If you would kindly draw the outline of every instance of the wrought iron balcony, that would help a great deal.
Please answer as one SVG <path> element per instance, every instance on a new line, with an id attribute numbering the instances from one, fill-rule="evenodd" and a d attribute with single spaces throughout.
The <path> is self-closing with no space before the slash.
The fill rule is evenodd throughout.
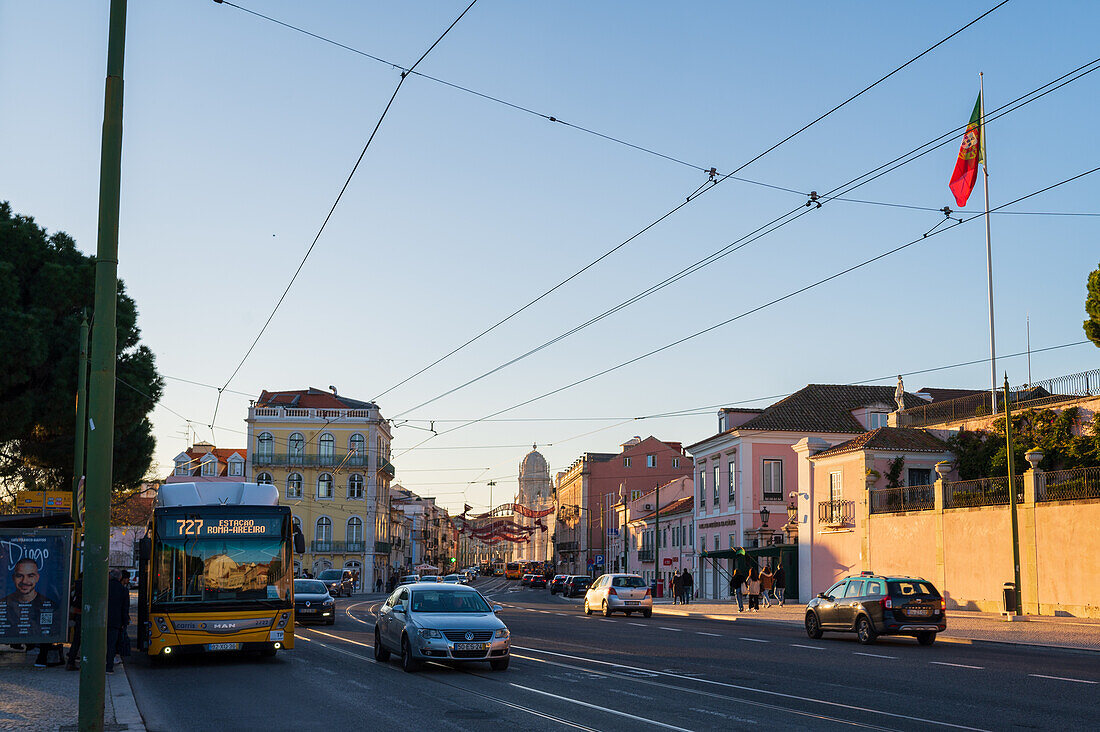
<path id="1" fill-rule="evenodd" d="M 386 542 L 376 541 L 375 544 L 375 553 L 388 554 L 390 553 L 392 548 L 391 544 Z"/>
<path id="2" fill-rule="evenodd" d="M 570 541 L 568 542 L 561 542 L 556 544 L 557 550 L 559 552 L 575 552 L 578 548 L 578 542 L 574 541 Z"/>
<path id="3" fill-rule="evenodd" d="M 648 549 L 642 549 L 638 550 L 638 555 L 639 561 L 646 562 L 654 562 L 654 549 L 650 548 Z"/>
<path id="4" fill-rule="evenodd" d="M 833 527 L 849 526 L 854 525 L 854 500 L 832 500 L 819 502 L 818 521 L 826 526 Z"/>
<path id="5" fill-rule="evenodd" d="M 380 456 L 379 455 L 378 460 L 377 472 L 379 472 L 391 479 L 395 478 L 395 468 L 388 460 Z"/>
<path id="6" fill-rule="evenodd" d="M 311 542 L 311 552 L 323 554 L 326 553 L 364 553 L 366 546 L 364 541 L 321 541 L 315 540 Z"/>
<path id="7" fill-rule="evenodd" d="M 274 467 L 301 467 L 305 468 L 316 467 L 326 468 L 347 467 L 367 467 L 369 463 L 369 456 L 361 454 L 338 453 L 330 454 L 282 453 L 264 453 L 256 451 L 250 455 L 253 466 Z"/>

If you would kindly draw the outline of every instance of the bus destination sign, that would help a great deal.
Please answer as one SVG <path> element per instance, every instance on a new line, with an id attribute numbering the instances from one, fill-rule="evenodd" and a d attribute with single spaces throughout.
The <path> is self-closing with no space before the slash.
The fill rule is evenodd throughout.
<path id="1" fill-rule="evenodd" d="M 251 518 L 218 518 L 206 517 L 184 518 L 164 517 L 161 534 L 167 537 L 175 537 L 270 536 L 280 536 L 283 518 L 279 517 Z"/>

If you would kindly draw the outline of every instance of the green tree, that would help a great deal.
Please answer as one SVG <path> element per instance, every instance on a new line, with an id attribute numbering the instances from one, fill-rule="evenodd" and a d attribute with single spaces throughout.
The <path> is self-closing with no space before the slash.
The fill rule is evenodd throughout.
<path id="1" fill-rule="evenodd" d="M 86 309 L 91 320 L 94 297 L 94 258 L 81 253 L 66 233 L 49 234 L 28 216 L 14 215 L 8 202 L 0 202 L 0 349 L 5 361 L 0 373 L 0 506 L 19 489 L 70 489 L 75 443 L 75 401 L 82 311 Z M 148 415 L 163 392 L 163 381 L 156 369 L 154 354 L 140 342 L 136 306 L 119 281 L 117 313 L 117 363 L 116 406 L 113 473 L 114 490 L 126 491 L 140 483 L 151 463 L 155 443 Z"/>
<path id="2" fill-rule="evenodd" d="M 1083 326 L 1087 336 L 1096 346 L 1100 348 L 1100 266 L 1089 274 L 1087 282 L 1087 294 L 1085 302 L 1085 308 L 1088 319 L 1084 321 Z"/>
<path id="3" fill-rule="evenodd" d="M 1033 448 L 1043 451 L 1044 455 L 1039 467 L 1044 471 L 1100 466 L 1100 415 L 1095 415 L 1089 423 L 1080 425 L 1082 414 L 1077 406 L 1059 411 L 1048 409 L 1023 410 L 1012 415 L 1014 471 L 1018 476 L 1029 468 L 1024 454 Z M 948 439 L 948 445 L 954 457 L 961 480 L 1007 475 L 1007 446 L 1005 436 L 1005 420 L 1003 416 L 992 423 L 992 431 L 961 431 Z"/>

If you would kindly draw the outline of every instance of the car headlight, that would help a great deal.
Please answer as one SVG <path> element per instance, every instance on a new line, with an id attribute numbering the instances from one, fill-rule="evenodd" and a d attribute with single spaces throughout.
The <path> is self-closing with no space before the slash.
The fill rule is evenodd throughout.
<path id="1" fill-rule="evenodd" d="M 420 638 L 426 639 L 435 638 L 440 638 L 442 637 L 439 631 L 432 629 L 420 629 L 418 632 Z"/>
<path id="2" fill-rule="evenodd" d="M 327 606 L 331 606 L 335 603 L 334 599 L 330 598 L 328 600 L 324 601 L 323 605 Z"/>
<path id="3" fill-rule="evenodd" d="M 507 638 L 511 635 L 507 628 L 500 628 L 495 633 L 495 638 Z"/>

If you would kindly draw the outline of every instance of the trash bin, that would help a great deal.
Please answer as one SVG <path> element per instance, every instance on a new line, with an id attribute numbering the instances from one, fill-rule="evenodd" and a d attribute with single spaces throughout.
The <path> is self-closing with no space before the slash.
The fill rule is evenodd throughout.
<path id="1" fill-rule="evenodd" d="M 1007 582 L 1003 584 L 1003 590 L 1004 612 L 1008 614 L 1014 614 L 1017 608 L 1016 597 L 1016 587 L 1014 582 Z"/>
<path id="2" fill-rule="evenodd" d="M 654 599 L 663 598 L 663 582 L 658 581 L 651 584 L 652 595 Z"/>

